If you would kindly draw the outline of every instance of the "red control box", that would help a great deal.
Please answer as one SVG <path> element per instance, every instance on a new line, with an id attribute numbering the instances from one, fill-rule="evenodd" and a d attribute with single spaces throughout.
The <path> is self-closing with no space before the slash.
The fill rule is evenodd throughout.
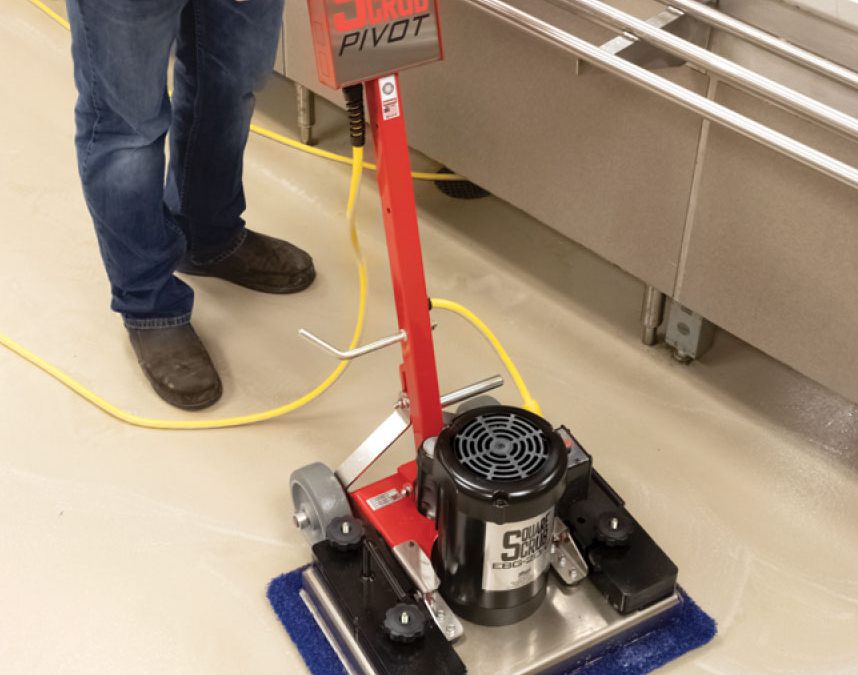
<path id="1" fill-rule="evenodd" d="M 410 67 L 440 60 L 443 56 L 436 0 L 308 0 L 308 4 L 319 80 L 324 84 L 335 89 L 391 74 Z"/>

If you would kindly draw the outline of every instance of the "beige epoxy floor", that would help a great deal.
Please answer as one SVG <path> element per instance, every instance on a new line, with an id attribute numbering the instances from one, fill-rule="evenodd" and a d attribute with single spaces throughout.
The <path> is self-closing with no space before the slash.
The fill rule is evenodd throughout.
<path id="1" fill-rule="evenodd" d="M 661 349 L 646 349 L 637 341 L 640 284 L 498 201 L 453 202 L 426 185 L 417 186 L 431 293 L 460 300 L 478 312 L 505 341 L 552 421 L 570 425 L 638 517 L 679 564 L 683 586 L 720 622 L 720 634 L 713 644 L 673 663 L 665 672 L 688 673 L 858 673 L 858 419 L 856 408 L 725 334 L 704 361 L 684 368 Z M 253 428 L 198 433 L 145 431 L 116 423 L 8 352 L 0 351 L 0 667 L 3 673 L 301 673 L 301 661 L 264 599 L 267 580 L 308 560 L 308 551 L 289 522 L 288 476 L 293 469 L 314 459 L 336 464 L 385 415 L 397 392 L 394 351 L 358 361 L 331 395 L 296 415 Z M 0 9 L 0 199 L 4 207 L 0 259 L 0 328 L 123 407 L 152 416 L 178 416 L 151 394 L 136 367 L 119 321 L 107 310 L 108 290 L 78 185 L 71 142 L 73 93 L 67 34 L 21 0 L 5 0 Z M 295 298 L 257 295 L 214 280 L 193 280 L 198 299 L 195 323 L 223 373 L 227 393 L 210 417 L 249 412 L 285 401 L 319 381 L 333 364 L 295 336 L 301 326 L 343 343 L 350 334 L 356 283 L 342 222 L 348 170 L 253 137 L 247 155 L 248 220 L 259 230 L 290 237 L 313 252 L 321 273 L 317 285 Z M 500 366 L 479 337 L 453 317 L 441 315 L 436 333 L 444 390 L 498 372 Z M 392 332 L 394 321 L 376 193 L 369 178 L 360 205 L 361 228 L 372 273 L 368 338 Z M 259 122 L 294 133 L 289 86 L 274 79 L 260 102 Z M 326 147 L 345 148 L 340 117 L 323 107 L 320 129 Z M 409 457 L 402 443 L 375 474 Z M 515 403 L 515 391 L 506 387 L 500 398 Z"/>

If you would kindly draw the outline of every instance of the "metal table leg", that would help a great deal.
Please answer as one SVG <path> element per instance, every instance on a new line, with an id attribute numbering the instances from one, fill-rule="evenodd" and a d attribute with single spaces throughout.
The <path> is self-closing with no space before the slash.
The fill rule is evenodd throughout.
<path id="1" fill-rule="evenodd" d="M 662 322 L 663 318 L 665 302 L 665 295 L 652 286 L 647 286 L 644 295 L 641 319 L 642 327 L 642 342 L 646 345 L 651 346 L 657 343 L 657 331 Z"/>
<path id="2" fill-rule="evenodd" d="M 297 104 L 298 112 L 298 122 L 300 130 L 300 136 L 302 143 L 309 145 L 315 145 L 315 141 L 313 138 L 313 127 L 315 124 L 315 95 L 311 90 L 304 86 L 296 83 Z"/>

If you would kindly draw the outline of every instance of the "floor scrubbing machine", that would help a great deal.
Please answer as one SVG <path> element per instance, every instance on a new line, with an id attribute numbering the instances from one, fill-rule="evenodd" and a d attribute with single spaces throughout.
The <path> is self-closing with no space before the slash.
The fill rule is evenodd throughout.
<path id="1" fill-rule="evenodd" d="M 300 468 L 290 477 L 295 522 L 312 546 L 313 562 L 304 572 L 302 596 L 348 672 L 364 674 L 566 673 L 616 642 L 626 641 L 650 629 L 683 600 L 677 589 L 677 568 L 627 510 L 622 499 L 594 468 L 592 458 L 566 427 L 552 425 L 533 410 L 500 405 L 486 394 L 504 382 L 497 376 L 440 396 L 409 159 L 398 70 L 443 58 L 436 0 L 308 0 L 319 77 L 326 86 L 345 89 L 353 144 L 363 144 L 364 86 L 378 165 L 378 178 L 400 332 L 350 351 L 339 351 L 313 335 L 306 337 L 341 358 L 353 358 L 393 344 L 402 346 L 401 393 L 389 416 L 335 471 L 319 463 Z M 358 479 L 409 427 L 413 432 L 417 459 L 400 466 L 395 474 L 360 489 L 352 489 Z"/>

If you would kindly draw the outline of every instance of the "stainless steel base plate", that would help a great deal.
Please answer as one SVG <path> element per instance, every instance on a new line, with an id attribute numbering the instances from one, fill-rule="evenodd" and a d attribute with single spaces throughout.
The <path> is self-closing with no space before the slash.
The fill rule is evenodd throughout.
<path id="1" fill-rule="evenodd" d="M 481 626 L 464 621 L 464 635 L 454 647 L 472 675 L 519 675 L 560 673 L 611 643 L 622 643 L 632 634 L 645 630 L 648 623 L 655 623 L 661 615 L 680 603 L 679 595 L 675 595 L 632 615 L 620 616 L 607 602 L 588 579 L 574 587 L 561 585 L 551 576 L 546 601 L 531 617 L 513 625 L 501 627 Z M 341 658 L 349 664 L 349 672 L 371 675 L 375 672 L 362 654 L 353 652 L 359 648 L 347 629 L 348 623 L 339 616 L 318 574 L 310 567 L 304 573 L 305 598 L 330 641 L 334 643 Z"/>

